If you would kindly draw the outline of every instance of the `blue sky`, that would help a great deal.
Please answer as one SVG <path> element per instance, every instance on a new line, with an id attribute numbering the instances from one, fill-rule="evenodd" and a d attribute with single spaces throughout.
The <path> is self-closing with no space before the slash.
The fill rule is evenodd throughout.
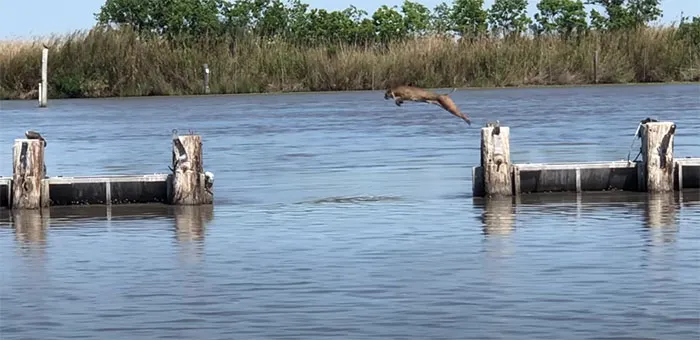
<path id="1" fill-rule="evenodd" d="M 98 11 L 104 0 L 27 0 L 22 1 L 12 0 L 0 0 L 0 40 L 11 39 L 29 39 L 33 37 L 68 33 L 77 29 L 89 29 L 95 22 L 93 14 Z M 400 5 L 404 0 L 305 0 L 311 7 L 324 8 L 332 10 L 345 8 L 352 4 L 371 13 L 382 4 L 390 5 Z M 687 16 L 700 15 L 700 0 L 661 0 L 661 5 L 664 15 L 660 22 L 665 23 L 678 22 L 682 11 Z M 444 0 L 417 0 L 423 4 L 431 8 Z M 537 0 L 530 0 L 528 11 L 530 16 L 537 12 L 536 7 Z M 485 6 L 489 7 L 494 0 L 485 0 Z M 445 0 L 449 4 L 453 0 Z"/>

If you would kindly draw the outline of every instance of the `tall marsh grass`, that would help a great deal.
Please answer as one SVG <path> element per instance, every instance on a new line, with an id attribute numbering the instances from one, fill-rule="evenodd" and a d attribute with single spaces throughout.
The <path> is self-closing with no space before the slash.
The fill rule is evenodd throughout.
<path id="1" fill-rule="evenodd" d="M 408 83 L 424 87 L 466 87 L 586 84 L 594 81 L 594 50 L 599 49 L 598 82 L 604 83 L 700 81 L 700 48 L 679 38 L 674 27 L 646 28 L 626 32 L 592 33 L 578 39 L 565 40 L 558 37 L 504 39 L 486 38 L 456 42 L 446 38 L 431 37 L 392 43 L 387 46 L 367 47 L 344 45 L 330 45 L 326 47 L 302 47 L 283 41 L 265 41 L 251 37 L 235 40 L 201 40 L 194 43 L 176 45 L 162 40 L 142 40 L 132 31 L 96 28 L 50 39 L 49 70 L 49 97 L 93 97 L 196 94 L 203 93 L 203 63 L 210 65 L 210 93 L 241 93 L 260 92 L 382 89 L 391 84 Z M 0 42 L 0 99 L 36 98 L 36 89 L 40 79 L 41 41 L 29 42 Z"/>

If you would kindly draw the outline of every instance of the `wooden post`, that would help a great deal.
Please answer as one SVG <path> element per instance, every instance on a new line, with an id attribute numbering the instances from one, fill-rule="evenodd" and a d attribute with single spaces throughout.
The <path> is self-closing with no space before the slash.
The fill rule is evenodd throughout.
<path id="1" fill-rule="evenodd" d="M 593 78 L 594 84 L 597 84 L 598 82 L 598 66 L 599 60 L 598 55 L 599 57 L 597 46 L 595 51 L 594 51 L 593 70 Z"/>
<path id="2" fill-rule="evenodd" d="M 676 125 L 672 122 L 649 122 L 642 124 L 641 128 L 642 152 L 642 161 L 638 166 L 638 174 L 640 191 L 655 192 L 653 193 L 674 191 L 674 170 L 673 147 Z"/>
<path id="3" fill-rule="evenodd" d="M 209 77 L 210 71 L 208 66 L 209 65 L 205 63 L 203 66 L 204 68 L 204 90 L 205 94 L 209 94 L 210 92 L 209 81 Z"/>
<path id="4" fill-rule="evenodd" d="M 171 203 L 177 205 L 188 205 L 211 204 L 213 201 L 212 185 L 213 175 L 204 172 L 202 153 L 202 140 L 200 135 L 192 135 L 176 136 L 176 130 L 173 136 L 172 169 L 173 171 L 170 198 Z"/>
<path id="5" fill-rule="evenodd" d="M 41 82 L 39 82 L 38 85 L 38 100 L 40 107 L 42 104 L 43 97 L 42 95 L 43 87 Z"/>
<path id="6" fill-rule="evenodd" d="M 41 76 L 42 81 L 41 82 L 41 87 L 39 95 L 40 95 L 40 107 L 47 107 L 47 94 L 48 90 L 47 75 L 48 51 L 48 48 L 44 47 L 42 51 Z"/>
<path id="7" fill-rule="evenodd" d="M 512 196 L 512 188 L 511 167 L 509 145 L 509 127 L 500 127 L 497 122 L 495 125 L 491 124 L 481 129 L 481 163 L 483 178 L 484 196 Z"/>
<path id="8" fill-rule="evenodd" d="M 49 200 L 48 181 L 44 180 L 45 176 L 44 149 L 44 145 L 42 140 L 32 139 L 16 139 L 13 149 L 13 166 L 12 201 L 11 205 L 12 209 L 38 209 L 49 206 Z"/>

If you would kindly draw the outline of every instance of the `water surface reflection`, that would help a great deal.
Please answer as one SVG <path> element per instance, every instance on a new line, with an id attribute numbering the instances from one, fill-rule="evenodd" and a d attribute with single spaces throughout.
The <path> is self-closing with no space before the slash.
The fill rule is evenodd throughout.
<path id="1" fill-rule="evenodd" d="M 511 130 L 511 157 L 514 162 L 573 162 L 623 159 L 639 119 L 650 117 L 673 121 L 679 126 L 673 154 L 700 157 L 697 84 L 683 85 L 487 90 L 457 90 L 452 96 L 457 104 L 473 111 L 474 126 L 468 127 L 431 105 L 406 105 L 399 108 L 381 98 L 381 91 L 305 94 L 54 100 L 48 108 L 38 109 L 35 102 L 1 102 L 0 146 L 8 146 L 27 129 L 37 129 L 50 140 L 45 162 L 53 175 L 143 174 L 169 171 L 172 128 L 197 130 L 204 138 L 205 166 L 217 176 L 214 207 L 130 206 L 53 207 L 46 212 L 14 215 L 0 208 L 0 320 L 1 339 L 90 338 L 147 339 L 230 339 L 338 338 L 367 339 L 515 339 L 700 339 L 698 286 L 700 227 L 699 192 L 654 197 L 638 192 L 526 195 L 497 201 L 471 198 L 471 168 L 479 159 L 479 127 L 496 117 Z M 0 175 L 12 174 L 11 162 L 0 162 Z M 0 160 L 11 159 L 11 148 L 0 147 Z"/>

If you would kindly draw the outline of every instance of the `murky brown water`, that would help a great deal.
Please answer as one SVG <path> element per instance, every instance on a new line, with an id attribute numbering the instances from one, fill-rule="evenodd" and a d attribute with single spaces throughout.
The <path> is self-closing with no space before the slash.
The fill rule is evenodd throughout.
<path id="1" fill-rule="evenodd" d="M 680 195 L 606 194 L 524 196 L 519 202 L 471 198 L 471 167 L 479 163 L 479 127 L 496 118 L 511 128 L 511 151 L 514 162 L 600 161 L 626 159 L 638 121 L 648 116 L 677 123 L 676 157 L 700 155 L 700 85 L 678 85 L 457 91 L 451 96 L 475 121 L 472 127 L 432 105 L 408 103 L 398 108 L 378 92 L 195 97 L 51 100 L 47 109 L 38 109 L 35 101 L 0 103 L 0 175 L 11 175 L 11 142 L 29 128 L 41 131 L 48 140 L 47 167 L 50 175 L 139 174 L 168 171 L 171 129 L 194 130 L 204 137 L 205 168 L 215 174 L 215 205 L 211 207 L 127 206 L 51 209 L 50 214 L 24 213 L 11 218 L 8 210 L 0 210 L 0 339 L 151 338 L 214 339 L 326 338 L 535 339 L 696 339 L 700 337 L 700 193 L 691 190 Z"/>

